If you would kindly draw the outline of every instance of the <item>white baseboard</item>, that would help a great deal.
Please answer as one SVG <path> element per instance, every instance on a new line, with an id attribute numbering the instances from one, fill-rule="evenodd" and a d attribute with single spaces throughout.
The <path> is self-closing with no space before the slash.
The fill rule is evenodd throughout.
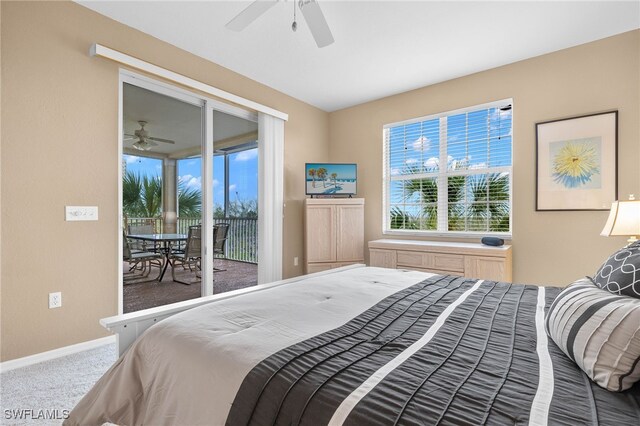
<path id="1" fill-rule="evenodd" d="M 108 344 L 115 343 L 117 336 L 113 335 L 64 347 L 36 354 L 3 362 L 0 363 L 0 372 L 4 372 L 50 360 L 64 356 L 92 349 Z"/>

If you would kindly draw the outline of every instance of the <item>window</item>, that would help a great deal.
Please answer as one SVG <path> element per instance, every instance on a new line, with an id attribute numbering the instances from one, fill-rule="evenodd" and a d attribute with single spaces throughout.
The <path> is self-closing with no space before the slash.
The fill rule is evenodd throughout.
<path id="1" fill-rule="evenodd" d="M 507 100 L 387 125 L 384 126 L 384 233 L 439 233 L 468 235 L 473 234 L 511 234 L 512 138 L 512 100 Z"/>
<path id="2" fill-rule="evenodd" d="M 229 218 L 256 219 L 258 215 L 258 154 L 257 141 L 253 141 L 240 145 L 235 145 L 218 150 L 214 156 L 214 180 L 213 184 L 214 190 L 214 218 L 218 219 Z"/>

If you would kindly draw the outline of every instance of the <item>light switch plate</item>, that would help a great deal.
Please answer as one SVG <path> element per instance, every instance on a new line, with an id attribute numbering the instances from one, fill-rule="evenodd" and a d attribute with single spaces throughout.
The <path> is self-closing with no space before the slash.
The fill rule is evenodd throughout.
<path id="1" fill-rule="evenodd" d="M 65 221 L 98 221 L 98 206 L 65 206 Z"/>

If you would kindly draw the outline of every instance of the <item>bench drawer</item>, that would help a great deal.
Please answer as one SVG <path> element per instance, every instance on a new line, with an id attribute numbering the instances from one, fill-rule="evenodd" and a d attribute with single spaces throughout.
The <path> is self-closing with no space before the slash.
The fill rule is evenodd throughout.
<path id="1" fill-rule="evenodd" d="M 429 254 L 413 251 L 397 251 L 397 266 L 420 267 L 429 267 Z"/>
<path id="2" fill-rule="evenodd" d="M 433 254 L 433 264 L 430 266 L 438 270 L 451 271 L 464 272 L 464 256 L 460 255 L 438 254 Z"/>

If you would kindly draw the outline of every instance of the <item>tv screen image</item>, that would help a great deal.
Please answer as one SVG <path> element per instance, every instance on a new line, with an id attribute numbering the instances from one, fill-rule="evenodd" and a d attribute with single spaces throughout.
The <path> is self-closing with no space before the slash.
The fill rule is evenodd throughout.
<path id="1" fill-rule="evenodd" d="M 306 185 L 306 195 L 355 195 L 357 188 L 357 164 L 323 163 L 308 163 L 305 165 Z"/>

